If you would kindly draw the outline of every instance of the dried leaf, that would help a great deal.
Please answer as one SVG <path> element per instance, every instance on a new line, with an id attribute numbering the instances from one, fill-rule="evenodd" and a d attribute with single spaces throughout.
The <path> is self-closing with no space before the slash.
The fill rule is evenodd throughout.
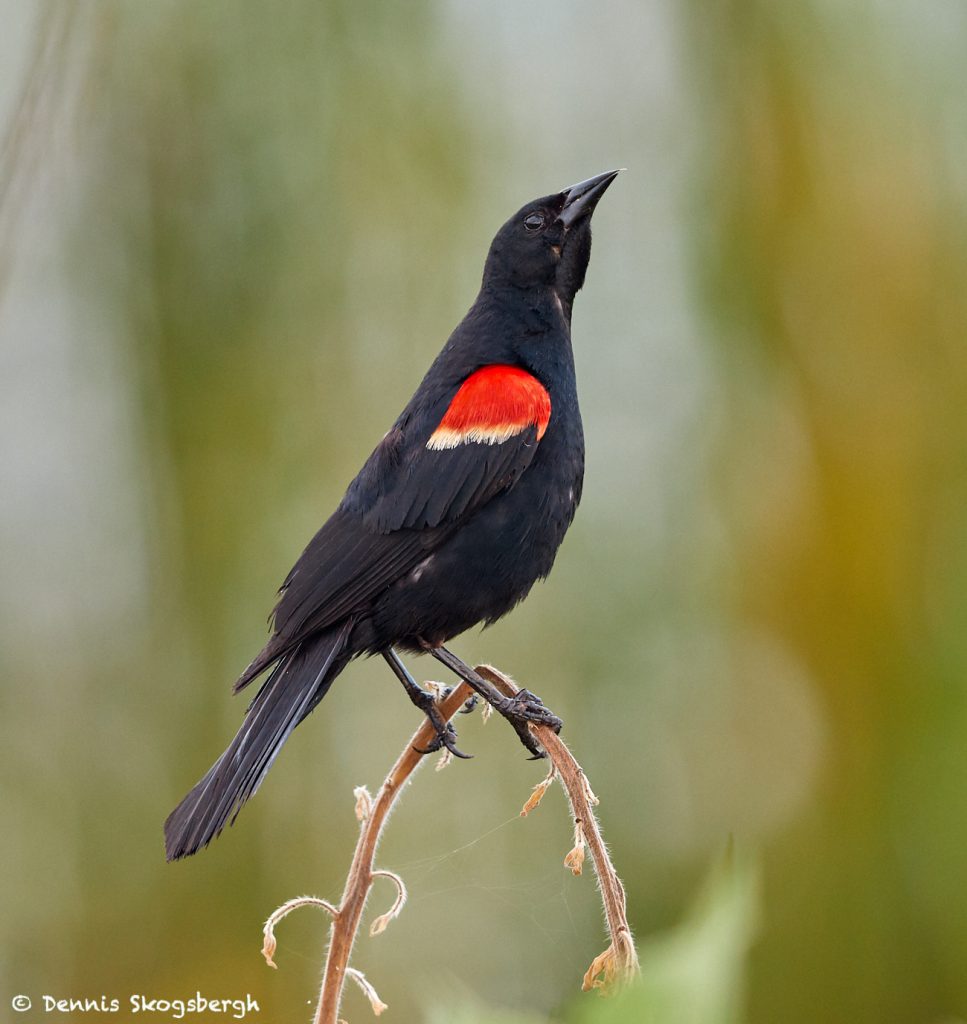
<path id="1" fill-rule="evenodd" d="M 613 982 L 616 974 L 616 959 L 613 944 L 594 959 L 585 974 L 582 985 L 584 991 L 607 987 Z"/>
<path id="2" fill-rule="evenodd" d="M 574 846 L 564 859 L 564 863 L 572 872 L 576 876 L 581 875 L 585 858 L 585 837 L 582 823 L 580 819 L 575 819 L 574 840 Z"/>
<path id="3" fill-rule="evenodd" d="M 585 858 L 585 849 L 583 845 L 573 847 L 569 852 L 564 859 L 565 866 L 569 868 L 575 876 L 581 875 Z"/>
<path id="4" fill-rule="evenodd" d="M 388 1008 L 386 1004 L 381 1001 L 375 989 L 362 973 L 356 969 L 347 967 L 345 973 L 347 977 L 351 977 L 357 984 L 366 996 L 369 1001 L 375 1016 L 381 1015 L 384 1010 Z"/>
<path id="5" fill-rule="evenodd" d="M 407 899 L 407 891 L 401 877 L 392 872 L 383 870 L 374 872 L 372 878 L 384 877 L 393 882 L 397 889 L 397 897 L 389 911 L 381 915 L 374 920 L 370 928 L 370 935 L 375 936 L 381 934 L 392 920 L 399 916 Z"/>
<path id="6" fill-rule="evenodd" d="M 275 925 L 294 910 L 304 906 L 315 906 L 325 910 L 334 918 L 338 916 L 338 910 L 329 902 L 317 897 L 306 896 L 289 900 L 274 911 L 267 920 L 263 928 L 264 937 L 262 951 L 268 966 L 277 969 L 277 965 L 273 959 L 277 945 L 274 933 Z"/>
<path id="7" fill-rule="evenodd" d="M 581 778 L 585 794 L 591 806 L 598 806 L 600 802 L 599 800 L 591 788 L 586 775 L 581 771 Z"/>
<path id="8" fill-rule="evenodd" d="M 360 786 L 353 789 L 355 800 L 355 814 L 358 821 L 362 822 L 368 820 L 372 813 L 373 807 L 373 799 L 366 786 Z"/>
<path id="9" fill-rule="evenodd" d="M 530 795 L 520 811 L 520 816 L 525 817 L 540 804 L 543 797 L 554 778 L 554 769 L 552 765 L 547 776 L 534 787 Z"/>

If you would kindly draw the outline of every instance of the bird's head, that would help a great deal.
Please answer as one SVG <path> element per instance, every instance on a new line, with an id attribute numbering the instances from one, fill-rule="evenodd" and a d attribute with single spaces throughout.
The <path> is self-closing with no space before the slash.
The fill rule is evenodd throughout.
<path id="1" fill-rule="evenodd" d="M 620 171 L 614 170 L 599 175 L 558 192 L 526 204 L 501 227 L 492 243 L 485 266 L 484 281 L 487 285 L 525 289 L 553 287 L 568 312 L 575 295 L 583 284 L 590 256 L 591 242 L 590 220 L 597 203 Z"/>

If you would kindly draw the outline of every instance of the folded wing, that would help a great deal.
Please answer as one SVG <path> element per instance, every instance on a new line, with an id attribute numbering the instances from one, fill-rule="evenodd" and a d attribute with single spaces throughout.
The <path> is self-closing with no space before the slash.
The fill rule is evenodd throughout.
<path id="1" fill-rule="evenodd" d="M 545 388 L 535 377 L 516 366 L 486 366 L 472 373 L 428 415 L 416 416 L 409 409 L 375 449 L 336 511 L 312 539 L 283 584 L 274 614 L 275 635 L 235 685 L 243 686 L 304 638 L 357 612 L 446 541 L 455 525 L 465 520 L 497 494 L 511 487 L 532 461 L 551 417 L 551 400 Z"/>

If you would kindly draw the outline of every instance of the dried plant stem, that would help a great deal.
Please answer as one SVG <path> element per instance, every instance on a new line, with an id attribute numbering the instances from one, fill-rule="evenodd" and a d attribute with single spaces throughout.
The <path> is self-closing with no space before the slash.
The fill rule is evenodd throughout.
<path id="1" fill-rule="evenodd" d="M 319 906 L 333 916 L 328 951 L 314 1024 L 336 1024 L 346 978 L 354 980 L 368 997 L 374 1013 L 379 1016 L 386 1007 L 364 975 L 349 966 L 349 960 L 369 893 L 375 878 L 386 877 L 396 885 L 397 897 L 391 909 L 374 921 L 370 934 L 379 934 L 399 913 L 407 897 L 402 880 L 392 872 L 374 869 L 374 860 L 380 836 L 394 804 L 416 767 L 425 756 L 417 748 L 426 749 L 436 736 L 428 720 L 420 726 L 384 780 L 374 800 L 363 786 L 355 790 L 357 816 L 361 822 L 360 833 L 339 908 L 311 896 L 289 901 L 273 913 L 265 924 L 263 953 L 271 967 L 276 946 L 273 926 L 292 910 L 305 905 Z M 574 874 L 581 874 L 585 845 L 590 848 L 604 907 L 611 942 L 607 950 L 594 959 L 584 976 L 584 990 L 629 980 L 639 972 L 637 956 L 626 912 L 625 890 L 611 862 L 592 809 L 597 802 L 582 769 L 561 739 L 548 726 L 530 725 L 553 765 L 546 779 L 539 783 L 521 811 L 523 816 L 535 809 L 555 776 L 560 780 L 568 797 L 574 822 L 575 844 L 564 861 Z M 438 699 L 438 709 L 445 722 L 457 713 L 473 692 L 465 682 Z M 519 691 L 512 679 L 485 664 L 474 670 L 509 697 Z"/>
<path id="2" fill-rule="evenodd" d="M 414 770 L 425 756 L 415 748 L 427 748 L 435 736 L 432 725 L 427 720 L 416 732 L 386 777 L 370 807 L 357 797 L 358 812 L 363 814 L 361 830 L 342 898 L 332 924 L 328 954 L 314 1024 L 337 1024 L 338 1012 L 350 956 L 361 918 L 374 877 L 389 872 L 374 872 L 373 863 L 382 829 L 397 798 Z M 461 683 L 439 702 L 441 716 L 448 721 L 473 693 L 465 683 Z M 399 898 L 393 908 L 398 911 L 402 903 Z M 398 882 L 398 892 L 406 894 Z M 375 1009 L 380 1003 L 371 1000 Z"/>
<path id="3" fill-rule="evenodd" d="M 530 725 L 531 730 L 544 748 L 567 794 L 575 826 L 575 845 L 564 861 L 575 874 L 581 874 L 585 841 L 590 849 L 602 899 L 611 942 L 609 948 L 595 958 L 584 977 L 583 988 L 587 990 L 629 980 L 637 975 L 639 968 L 637 954 L 627 916 L 625 891 L 612 863 L 592 808 L 597 802 L 583 770 L 563 741 L 548 726 Z M 491 666 L 476 666 L 476 671 L 508 696 L 513 696 L 520 689 L 510 678 Z M 546 779 L 535 792 L 536 802 L 528 801 L 526 811 L 532 810 L 548 786 Z"/>

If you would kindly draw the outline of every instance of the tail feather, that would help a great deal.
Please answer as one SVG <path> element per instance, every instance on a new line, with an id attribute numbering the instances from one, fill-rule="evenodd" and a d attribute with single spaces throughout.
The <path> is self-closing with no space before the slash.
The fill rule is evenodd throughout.
<path id="1" fill-rule="evenodd" d="M 273 664 L 280 661 L 286 654 L 293 653 L 300 644 L 293 644 L 291 640 L 285 640 L 277 634 L 274 634 L 266 645 L 246 668 L 233 686 L 233 693 L 236 693 L 247 686 Z"/>
<path id="2" fill-rule="evenodd" d="M 244 803 L 256 792 L 282 746 L 295 728 L 322 698 L 347 661 L 346 645 L 353 622 L 349 619 L 339 627 L 306 640 L 279 661 L 250 704 L 241 728 L 224 753 L 167 818 L 164 828 L 167 860 L 174 860 L 193 854 L 217 837 L 227 824 L 233 823 Z"/>

